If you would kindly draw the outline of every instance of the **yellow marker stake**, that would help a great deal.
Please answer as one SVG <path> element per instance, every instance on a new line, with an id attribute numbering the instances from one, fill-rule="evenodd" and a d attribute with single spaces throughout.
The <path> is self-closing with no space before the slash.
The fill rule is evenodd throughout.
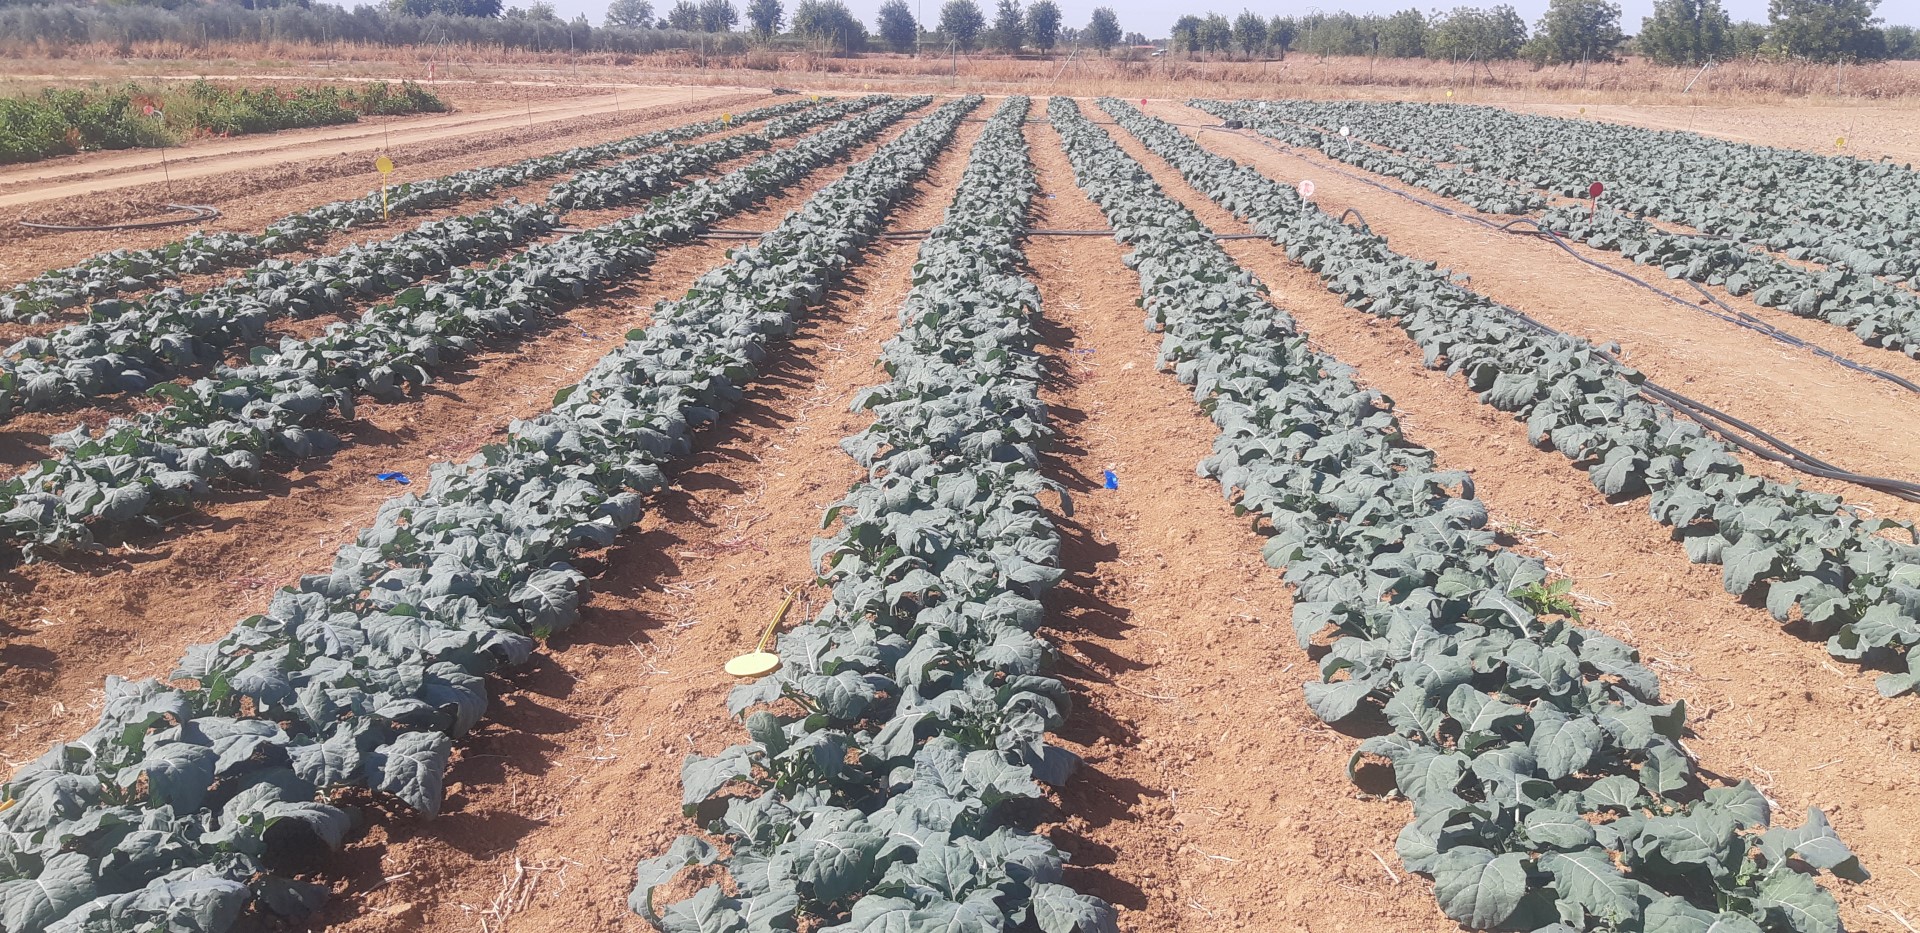
<path id="1" fill-rule="evenodd" d="M 1451 98 L 1453 95 L 1453 91 L 1450 89 L 1446 91 L 1446 97 Z"/>
<path id="2" fill-rule="evenodd" d="M 391 159 L 384 154 L 376 158 L 375 165 L 376 169 L 382 176 L 381 190 L 382 200 L 383 222 L 388 219 L 388 178 L 395 169 Z"/>
<path id="3" fill-rule="evenodd" d="M 730 113 L 723 113 L 722 117 L 723 125 L 730 125 L 733 119 L 733 115 Z"/>
<path id="4" fill-rule="evenodd" d="M 740 677 L 758 677 L 776 670 L 780 665 L 779 656 L 766 650 L 774 633 L 793 601 L 794 594 L 790 591 L 772 618 L 754 651 L 734 658 L 727 662 L 724 668 L 729 675 Z"/>
<path id="5" fill-rule="evenodd" d="M 1835 147 L 1844 148 L 1846 141 L 1845 136 L 1836 138 Z"/>

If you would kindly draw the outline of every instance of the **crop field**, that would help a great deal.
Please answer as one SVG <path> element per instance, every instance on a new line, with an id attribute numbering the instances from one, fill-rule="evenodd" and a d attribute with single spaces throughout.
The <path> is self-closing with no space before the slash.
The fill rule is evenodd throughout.
<path id="1" fill-rule="evenodd" d="M 555 89 L 547 99 L 348 135 L 183 149 L 156 180 L 143 155 L 88 154 L 0 172 L 0 338 L 0 933 L 662 930 L 668 933 L 1153 933 L 1512 930 L 1539 933 L 1829 933 L 1920 928 L 1920 212 L 1920 174 L 1896 155 L 1469 102 L 973 95 L 801 88 Z M 219 208 L 193 225 L 140 225 L 177 200 Z"/>

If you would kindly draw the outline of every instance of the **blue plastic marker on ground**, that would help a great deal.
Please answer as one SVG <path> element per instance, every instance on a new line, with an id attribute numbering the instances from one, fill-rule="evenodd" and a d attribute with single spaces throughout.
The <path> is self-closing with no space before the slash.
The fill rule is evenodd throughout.
<path id="1" fill-rule="evenodd" d="M 1117 476 L 1112 470 L 1103 471 L 1103 481 L 1104 488 L 1111 490 L 1118 490 L 1118 485 Z"/>
<path id="2" fill-rule="evenodd" d="M 404 473 L 398 472 L 383 472 L 376 474 L 376 479 L 382 481 L 393 481 L 401 485 L 410 485 L 410 480 Z"/>

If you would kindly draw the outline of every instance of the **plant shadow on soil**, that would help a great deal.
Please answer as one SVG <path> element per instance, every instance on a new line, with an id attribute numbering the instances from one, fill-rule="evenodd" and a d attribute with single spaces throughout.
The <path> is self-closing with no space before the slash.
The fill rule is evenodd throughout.
<path id="1" fill-rule="evenodd" d="M 694 433 L 694 451 L 667 471 L 667 485 L 650 496 L 640 527 L 630 529 L 605 550 L 579 555 L 570 562 L 589 576 L 589 591 L 608 598 L 608 604 L 583 606 L 582 618 L 572 627 L 551 637 L 527 666 L 491 678 L 494 688 L 486 719 L 475 732 L 457 745 L 455 760 L 447 774 L 448 785 L 538 782 L 566 764 L 553 754 L 561 745 L 544 737 L 583 727 L 585 721 L 561 708 L 575 690 L 575 677 L 551 656 L 582 645 L 619 648 L 651 641 L 656 633 L 673 628 L 674 621 L 629 606 L 646 593 L 686 572 L 674 555 L 684 546 L 697 544 L 693 531 L 719 529 L 700 500 L 720 501 L 745 491 L 726 471 L 755 461 L 753 442 L 779 436 L 795 417 L 774 407 L 775 401 L 798 397 L 820 365 L 812 353 L 795 352 L 793 342 L 817 340 L 826 321 L 810 313 L 794 336 L 773 349 L 741 405 L 716 423 Z M 540 818 L 491 810 L 466 812 L 458 794 L 450 794 L 442 815 L 432 823 L 380 810 L 372 819 L 390 843 L 427 835 L 470 855 L 483 857 L 512 849 L 543 822 Z M 330 881 L 378 877 L 383 846 L 350 845 L 342 861 L 323 872 Z M 830 290 L 822 308 L 847 297 L 843 289 Z"/>
<path id="2" fill-rule="evenodd" d="M 1081 522 L 1056 510 L 1051 518 L 1061 538 L 1060 560 L 1066 576 L 1046 595 L 1048 625 L 1054 640 L 1073 652 L 1061 652 L 1053 674 L 1068 685 L 1076 701 L 1057 736 L 1087 748 L 1103 739 L 1115 747 L 1137 744 L 1137 731 L 1092 700 L 1114 684 L 1114 674 L 1148 669 L 1149 665 L 1109 649 L 1105 644 L 1121 642 L 1133 628 L 1130 610 L 1101 597 L 1098 585 L 1101 571 L 1119 558 L 1118 546 L 1101 540 Z M 1048 832 L 1049 839 L 1073 857 L 1066 870 L 1074 888 L 1132 910 L 1144 909 L 1148 903 L 1144 890 L 1106 869 L 1117 862 L 1116 851 L 1087 837 L 1086 830 L 1138 819 L 1137 809 L 1143 800 L 1165 796 L 1160 790 L 1102 769 L 1096 762 L 1083 761 L 1059 793 L 1062 810 L 1077 817 L 1073 825 L 1057 821 Z M 1045 354 L 1043 385 L 1057 395 L 1047 406 L 1048 420 L 1060 431 L 1041 456 L 1041 472 L 1077 499 L 1098 494 L 1104 484 L 1076 470 L 1067 459 L 1088 454 L 1070 438 L 1072 427 L 1086 422 L 1086 412 L 1056 400 L 1071 384 L 1060 372 L 1060 357 Z M 1076 342 L 1071 331 L 1044 317 L 1034 320 L 1035 333 L 1043 346 L 1065 348 Z"/>

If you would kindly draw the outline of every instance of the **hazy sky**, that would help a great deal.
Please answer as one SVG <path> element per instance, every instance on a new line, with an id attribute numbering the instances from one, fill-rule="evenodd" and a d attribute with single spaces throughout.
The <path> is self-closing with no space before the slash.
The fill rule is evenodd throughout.
<path id="1" fill-rule="evenodd" d="M 1142 32 L 1151 37 L 1166 37 L 1175 18 L 1186 13 L 1216 11 L 1231 16 L 1246 8 L 1268 16 L 1312 10 L 1391 13 L 1412 6 L 1430 13 L 1435 7 L 1428 3 L 1405 0 L 1349 0 L 1337 2 L 1273 4 L 1235 0 L 1190 0 L 1170 6 L 1156 0 L 1055 0 L 1062 8 L 1066 25 L 1083 26 L 1096 6 L 1114 7 L 1124 30 Z M 1920 3 L 1913 0 L 1882 0 L 1878 15 L 1889 24 L 1920 25 Z M 594 23 L 602 21 L 607 0 L 554 0 L 558 12 L 566 19 L 583 12 Z M 1721 0 L 1733 20 L 1766 21 L 1767 0 Z M 1651 13 L 1653 0 L 1615 0 L 1622 6 L 1622 28 L 1630 34 L 1638 31 L 1641 20 Z M 1547 7 L 1547 0 L 1507 0 L 1532 27 Z M 875 13 L 883 0 L 845 0 L 850 9 L 871 27 Z M 937 23 L 939 7 L 945 0 L 908 0 L 922 9 L 929 25 Z M 1490 6 L 1500 0 L 1441 0 L 1438 9 L 1450 9 L 1456 5 Z M 990 17 L 997 0 L 975 0 Z M 658 16 L 674 0 L 652 0 Z M 506 0 L 507 5 L 524 5 L 528 0 Z M 783 0 L 790 12 L 797 0 Z M 744 0 L 735 0 L 736 7 L 744 7 Z"/>

